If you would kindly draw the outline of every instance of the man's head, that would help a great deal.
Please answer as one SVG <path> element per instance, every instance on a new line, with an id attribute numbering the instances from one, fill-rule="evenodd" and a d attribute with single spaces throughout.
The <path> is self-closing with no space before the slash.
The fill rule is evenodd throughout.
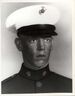
<path id="1" fill-rule="evenodd" d="M 51 52 L 52 44 L 52 36 L 58 35 L 57 34 L 55 31 L 55 26 L 46 24 L 42 25 L 43 24 L 39 25 L 41 24 L 37 25 L 35 25 L 24 27 L 23 27 L 17 30 L 18 31 L 17 33 L 19 37 L 20 38 L 16 38 L 15 42 L 19 50 L 22 51 L 24 62 L 29 63 L 25 66 L 32 68 L 39 69 L 44 67 L 48 65 L 49 61 L 49 57 Z"/>
<path id="2" fill-rule="evenodd" d="M 21 36 L 20 37 L 16 39 L 16 44 L 18 48 L 18 50 L 19 48 L 21 52 L 22 51 L 24 62 L 28 62 L 30 66 L 27 67 L 37 68 L 35 69 L 37 69 L 45 67 L 48 63 L 51 50 L 52 46 L 52 38 L 50 37 L 36 37 L 38 38 L 34 37 L 24 36 L 23 35 Z"/>
<path id="3" fill-rule="evenodd" d="M 26 63 L 27 65 L 26 66 L 37 70 L 37 69 L 45 67 L 48 63 L 51 50 L 52 46 L 52 36 L 54 36 L 58 34 L 55 31 L 55 26 L 54 26 L 58 20 L 59 18 L 59 12 L 56 7 L 55 7 L 51 5 L 45 5 L 41 4 L 43 5 L 35 5 L 27 7 L 22 8 L 12 13 L 8 18 L 6 22 L 6 27 L 11 30 L 12 30 L 14 27 L 18 36 L 18 38 L 16 38 L 15 42 L 17 46 L 17 48 L 21 51 L 22 51 L 24 61 L 24 65 Z"/>

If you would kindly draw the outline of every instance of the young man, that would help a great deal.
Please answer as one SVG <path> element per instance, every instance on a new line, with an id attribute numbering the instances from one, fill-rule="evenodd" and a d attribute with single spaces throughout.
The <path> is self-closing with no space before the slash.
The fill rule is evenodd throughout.
<path id="1" fill-rule="evenodd" d="M 53 36 L 57 36 L 58 35 L 55 31 L 56 28 L 55 25 L 57 22 L 59 18 L 59 13 L 57 9 L 54 6 L 50 5 L 34 5 L 28 7 L 22 8 L 16 11 L 9 16 L 6 23 L 6 27 L 9 29 L 15 28 L 16 32 L 18 37 L 15 39 L 15 43 L 18 49 L 18 50 L 22 52 L 24 62 L 23 63 L 21 69 L 19 73 L 14 75 L 13 77 L 10 77 L 2 82 L 2 92 L 3 94 L 12 93 L 39 93 L 64 92 L 72 92 L 72 80 L 68 78 L 62 76 L 50 71 L 49 68 L 49 59 L 52 47 L 52 44 Z"/>

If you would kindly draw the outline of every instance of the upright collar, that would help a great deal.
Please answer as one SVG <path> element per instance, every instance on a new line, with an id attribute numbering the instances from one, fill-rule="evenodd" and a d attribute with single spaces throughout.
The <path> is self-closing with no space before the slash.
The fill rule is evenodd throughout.
<path id="1" fill-rule="evenodd" d="M 19 75 L 25 78 L 33 80 L 39 80 L 45 77 L 49 72 L 49 66 L 46 66 L 45 68 L 38 70 L 36 70 L 30 69 L 24 66 L 24 64 L 22 64 L 21 71 L 20 69 Z"/>

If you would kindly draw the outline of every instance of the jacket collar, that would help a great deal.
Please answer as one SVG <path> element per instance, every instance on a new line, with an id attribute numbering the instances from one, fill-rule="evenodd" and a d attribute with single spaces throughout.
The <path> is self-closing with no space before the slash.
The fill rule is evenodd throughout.
<path id="1" fill-rule="evenodd" d="M 21 76 L 28 79 L 34 80 L 38 80 L 42 79 L 50 72 L 49 69 L 49 65 L 42 69 L 38 70 L 36 70 L 30 69 L 24 66 L 24 65 L 23 63 L 20 71 L 19 73 L 20 75 Z"/>

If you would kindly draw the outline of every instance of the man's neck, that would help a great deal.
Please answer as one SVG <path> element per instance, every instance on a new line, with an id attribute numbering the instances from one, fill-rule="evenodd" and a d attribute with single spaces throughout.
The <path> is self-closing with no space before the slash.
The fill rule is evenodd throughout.
<path id="1" fill-rule="evenodd" d="M 28 62 L 25 60 L 24 62 L 24 66 L 30 69 L 37 70 L 39 70 L 44 68 L 50 63 L 46 63 L 45 65 L 38 67 L 33 65 L 33 66 Z"/>

